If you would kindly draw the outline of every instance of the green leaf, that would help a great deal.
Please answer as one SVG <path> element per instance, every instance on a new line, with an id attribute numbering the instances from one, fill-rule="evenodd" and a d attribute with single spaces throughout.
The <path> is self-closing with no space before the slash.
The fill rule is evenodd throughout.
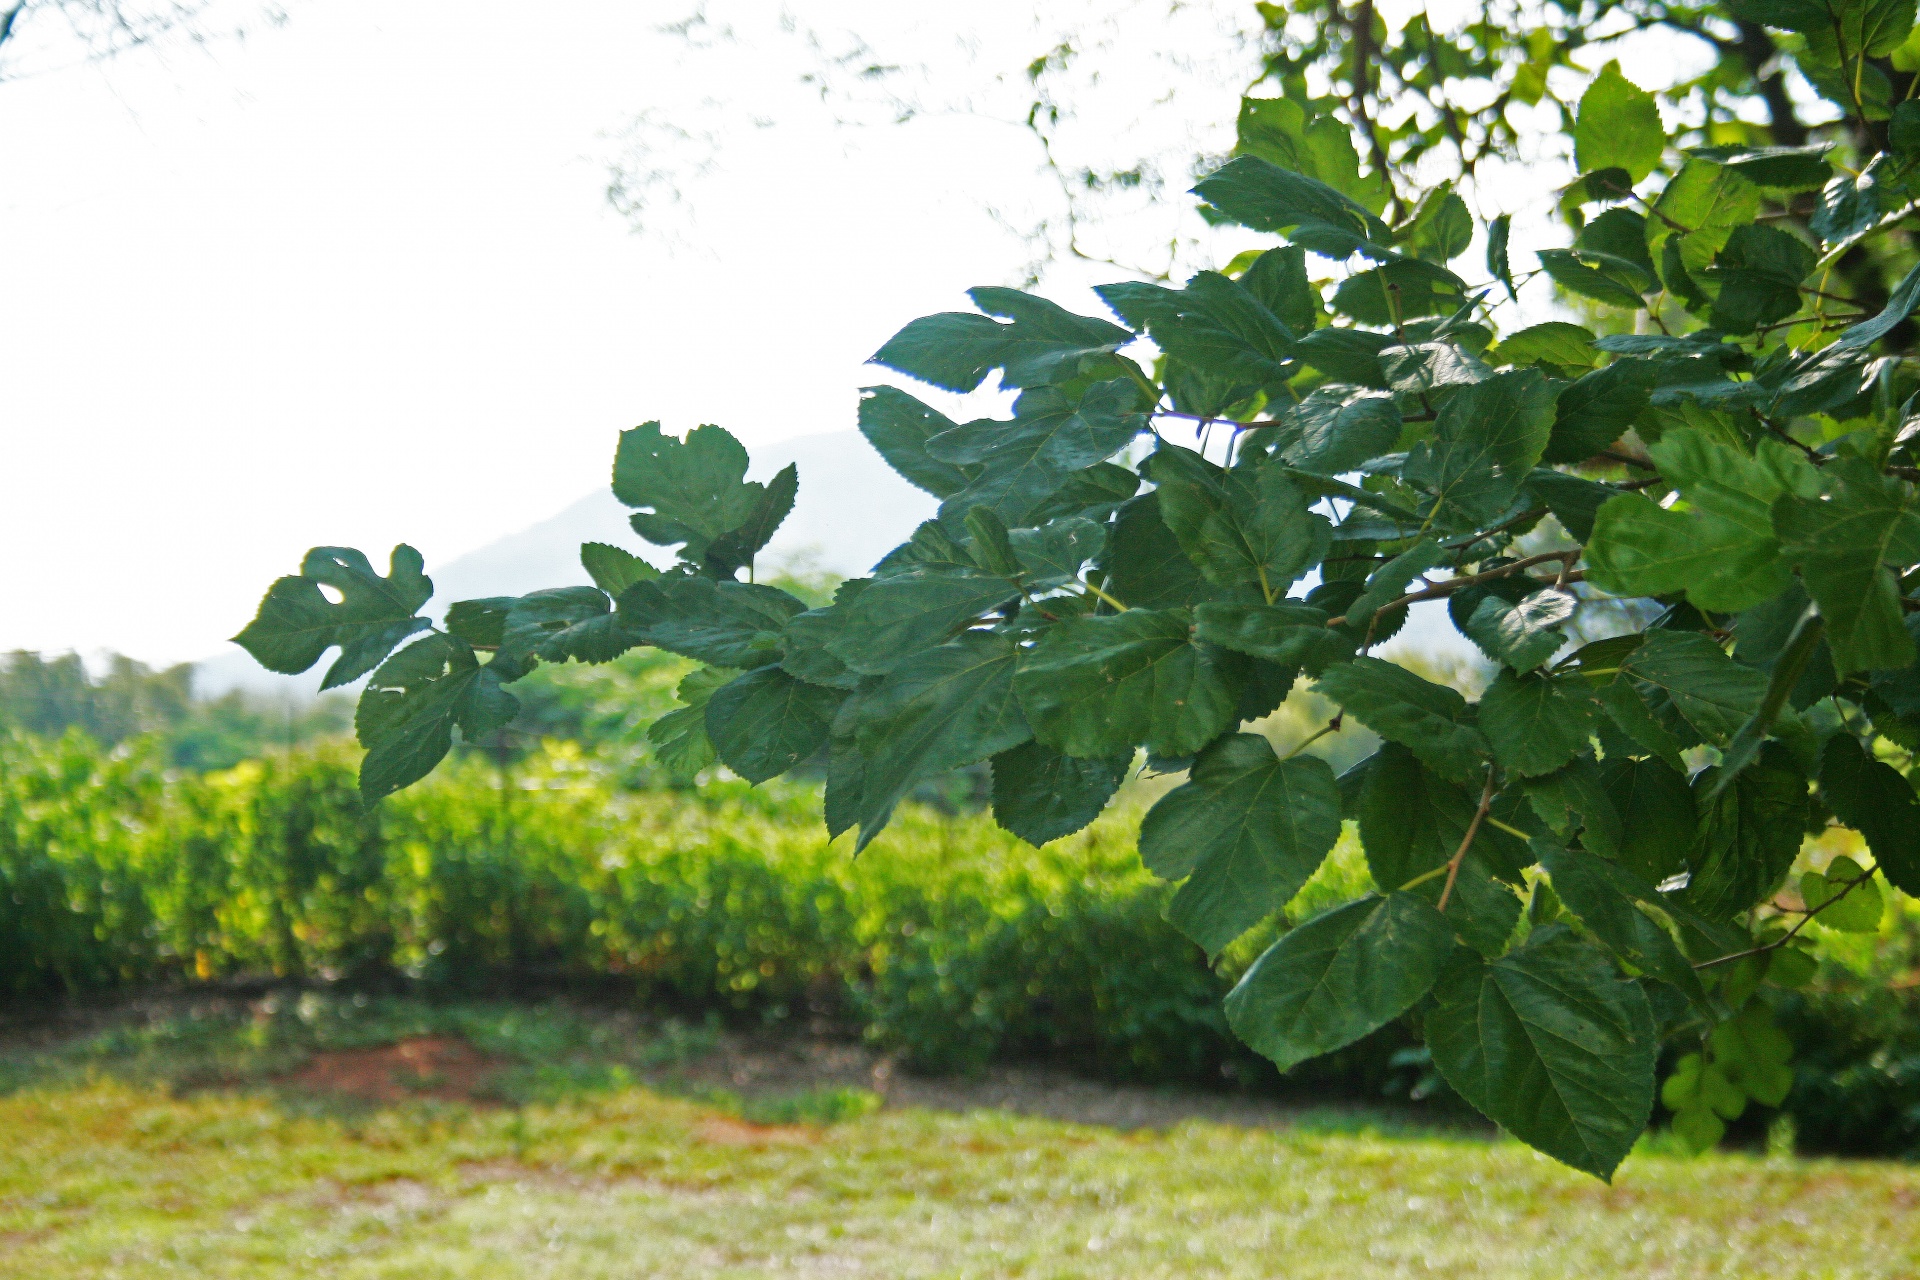
<path id="1" fill-rule="evenodd" d="M 978 573 L 926 568 L 882 576 L 860 591 L 847 606 L 839 634 L 826 642 L 825 650 L 856 674 L 886 674 L 911 656 L 942 643 L 979 616 L 1019 595 L 1018 587 L 1007 579 Z"/>
<path id="2" fill-rule="evenodd" d="M 1773 510 L 1772 523 L 1788 556 L 1799 563 L 1806 586 L 1827 622 L 1827 639 L 1838 675 L 1864 669 L 1905 667 L 1915 661 L 1915 644 L 1904 626 L 1900 586 L 1886 565 L 1907 566 L 1920 559 L 1920 498 L 1910 484 L 1877 474 L 1870 465 L 1860 459 L 1838 458 L 1821 471 L 1825 499 L 1784 498 Z"/>
<path id="3" fill-rule="evenodd" d="M 1564 842 L 1570 841 L 1577 827 L 1585 848 L 1605 858 L 1618 857 L 1625 827 L 1607 788 L 1599 763 L 1583 756 L 1552 773 L 1524 781 L 1523 789 L 1530 808 Z"/>
<path id="4" fill-rule="evenodd" d="M 715 751 L 707 732 L 705 710 L 708 701 L 715 692 L 742 673 L 732 669 L 703 666 L 687 674 L 677 686 L 676 697 L 682 705 L 662 716 L 647 727 L 647 737 L 657 759 L 670 775 L 683 782 L 690 782 L 715 761 Z"/>
<path id="5" fill-rule="evenodd" d="M 1763 673 L 1734 662 L 1712 639 L 1698 632 L 1657 630 L 1648 632 L 1644 640 L 1620 665 L 1626 675 L 1659 687 L 1669 695 L 1678 713 L 1708 741 L 1726 743 L 1758 708 L 1765 695 L 1768 680 Z"/>
<path id="6" fill-rule="evenodd" d="M 1610 757 L 1601 764 L 1602 777 L 1623 824 L 1618 851 L 1621 865 L 1643 880 L 1656 885 L 1683 871 L 1698 823 L 1698 814 L 1685 772 L 1659 760 Z"/>
<path id="7" fill-rule="evenodd" d="M 652 645 L 711 665 L 750 669 L 779 659 L 782 634 L 789 619 L 805 610 L 803 602 L 776 588 L 683 574 L 669 574 L 631 585 L 620 597 L 617 616 L 637 642 Z"/>
<path id="8" fill-rule="evenodd" d="M 477 648 L 498 648 L 504 643 L 506 623 L 512 609 L 519 601 L 519 597 L 491 597 L 474 600 L 458 601 L 449 606 L 445 618 L 445 630 Z"/>
<path id="9" fill-rule="evenodd" d="M 1238 733 L 1213 744 L 1196 759 L 1187 783 L 1161 797 L 1141 824 L 1140 855 L 1148 869 L 1166 880 L 1185 880 L 1169 907 L 1169 919 L 1212 955 L 1295 896 L 1340 837 L 1340 798 L 1330 767 L 1316 756 L 1278 760 L 1266 738 Z"/>
<path id="10" fill-rule="evenodd" d="M 632 583 L 658 577 L 660 571 L 646 561 L 619 547 L 597 542 L 582 543 L 580 554 L 581 564 L 599 589 L 616 598 Z"/>
<path id="11" fill-rule="evenodd" d="M 1391 232 L 1378 218 L 1357 202 L 1317 179 L 1283 169 L 1254 156 L 1240 156 L 1198 183 L 1194 191 L 1228 219 L 1257 231 L 1275 232 L 1306 226 L 1319 226 L 1382 246 L 1391 242 Z"/>
<path id="12" fill-rule="evenodd" d="M 1651 290 L 1655 283 L 1631 261 L 1593 250 L 1576 248 L 1539 250 L 1537 254 L 1541 267 L 1550 278 L 1569 292 L 1610 306 L 1637 311 L 1646 305 L 1643 293 Z"/>
<path id="13" fill-rule="evenodd" d="M 1162 443 L 1149 460 L 1150 477 L 1157 486 L 1159 513 L 1189 557 L 1208 580 L 1220 586 L 1259 589 L 1270 599 L 1325 557 L 1332 529 L 1326 518 L 1308 510 L 1311 499 L 1279 467 L 1242 465 L 1229 470 L 1213 465 L 1195 452 Z"/>
<path id="14" fill-rule="evenodd" d="M 1208 602 L 1194 608 L 1196 640 L 1316 674 L 1333 662 L 1346 660 L 1353 654 L 1354 640 L 1339 632 L 1326 629 L 1328 615 L 1321 609 L 1294 603 L 1266 605 Z"/>
<path id="15" fill-rule="evenodd" d="M 849 689 L 857 688 L 862 678 L 827 647 L 844 635 L 850 619 L 852 602 L 871 583 L 871 579 L 857 578 L 843 581 L 836 590 L 833 604 L 796 615 L 788 621 L 782 635 L 782 666 L 790 674 L 814 684 Z"/>
<path id="16" fill-rule="evenodd" d="M 1010 546 L 1016 560 L 1019 579 L 1030 591 L 1048 590 L 1077 580 L 1082 568 L 1103 549 L 1108 534 L 1105 526 L 1083 517 L 1071 517 L 1053 521 L 1038 528 L 1014 530 L 1009 537 Z"/>
<path id="17" fill-rule="evenodd" d="M 1451 183 L 1444 181 L 1427 192 L 1406 223 L 1395 230 L 1396 239 L 1418 258 L 1443 263 L 1466 251 L 1472 239 L 1473 219 L 1465 203 L 1453 190 Z"/>
<path id="18" fill-rule="evenodd" d="M 1486 261 L 1489 274 L 1507 286 L 1510 296 L 1517 298 L 1517 289 L 1513 280 L 1510 259 L 1511 214 L 1501 214 L 1493 219 L 1488 226 Z"/>
<path id="19" fill-rule="evenodd" d="M 1478 805 L 1479 786 L 1470 791 L 1426 771 L 1408 749 L 1389 742 L 1341 780 L 1344 785 L 1358 774 L 1358 789 L 1354 813 L 1373 882 L 1385 889 L 1401 887 L 1432 903 L 1445 891 L 1445 876 L 1439 873 L 1461 847 Z M 1521 913 L 1520 899 L 1494 876 L 1495 866 L 1506 872 L 1532 859 L 1524 844 L 1483 823 L 1463 860 L 1445 913 L 1451 928 L 1469 945 L 1487 954 L 1500 954 Z"/>
<path id="20" fill-rule="evenodd" d="M 632 618 L 613 612 L 606 594 L 596 587 L 567 587 L 538 591 L 513 601 L 502 630 L 501 651 L 516 661 L 532 656 L 553 663 L 572 659 L 593 663 L 610 661 L 642 641 L 640 636 L 627 628 Z"/>
<path id="21" fill-rule="evenodd" d="M 1183 550 L 1161 515 L 1161 495 L 1156 489 L 1125 502 L 1117 512 L 1103 560 L 1106 576 L 1103 586 L 1108 593 L 1134 609 L 1154 609 L 1193 604 L 1217 594 Z"/>
<path id="22" fill-rule="evenodd" d="M 1862 835 L 1880 870 L 1890 883 L 1911 895 L 1920 896 L 1920 804 L 1911 785 L 1895 768 L 1869 756 L 1850 735 L 1838 734 L 1828 740 L 1821 754 L 1819 781 L 1821 797 L 1840 821 Z"/>
<path id="23" fill-rule="evenodd" d="M 1664 190 L 1655 205 L 1655 215 L 1648 223 L 1648 248 L 1653 259 L 1660 261 L 1668 238 L 1678 235 L 1684 237 L 1681 259 L 1691 257 L 1704 267 L 1727 242 L 1734 228 L 1752 223 L 1761 206 L 1760 188 L 1731 168 L 1704 160 L 1690 159 Z"/>
<path id="24" fill-rule="evenodd" d="M 1794 1081 L 1791 1070 L 1792 1042 L 1774 1022 L 1770 1009 L 1762 1001 L 1750 1001 L 1732 1018 L 1714 1028 L 1708 1041 L 1714 1060 L 1731 1084 L 1764 1105 L 1777 1107 L 1783 1102 Z"/>
<path id="25" fill-rule="evenodd" d="M 1013 691 L 1017 651 L 1011 637 L 969 630 L 948 643 L 912 655 L 893 669 L 877 688 L 860 696 L 855 731 L 862 776 L 857 814 L 861 830 L 858 848 L 864 848 L 884 826 L 897 802 L 917 783 L 1011 749 L 1032 736 Z"/>
<path id="26" fill-rule="evenodd" d="M 1068 475 L 1054 492 L 1027 513 L 1027 520 L 1033 523 L 1044 523 L 1065 516 L 1080 516 L 1104 522 L 1139 491 L 1140 477 L 1134 472 L 1116 464 L 1104 462 Z"/>
<path id="27" fill-rule="evenodd" d="M 1425 316 L 1450 315 L 1465 304 L 1468 288 L 1458 276 L 1440 265 L 1415 259 L 1401 259 L 1349 276 L 1335 291 L 1332 301 L 1334 309 L 1364 324 L 1388 326 Z"/>
<path id="28" fill-rule="evenodd" d="M 1755 763 L 1739 773 L 1727 789 L 1718 788 L 1718 768 L 1705 769 L 1694 779 L 1693 793 L 1701 819 L 1687 857 L 1691 878 L 1680 899 L 1709 920 L 1727 920 L 1771 895 L 1781 885 L 1800 847 L 1808 808 L 1807 780 L 1780 744 L 1767 743 Z"/>
<path id="29" fill-rule="evenodd" d="M 1226 1014 L 1235 1034 L 1283 1071 L 1304 1060 L 1343 1047 L 1402 1015 L 1432 987 L 1454 946 L 1451 927 L 1430 904 L 1409 894 L 1392 892 L 1385 897 L 1370 895 L 1326 912 L 1287 932 L 1253 964 L 1226 998 Z"/>
<path id="30" fill-rule="evenodd" d="M 1634 905 L 1636 901 L 1659 903 L 1653 887 L 1640 883 L 1625 869 L 1587 852 L 1566 849 L 1549 841 L 1535 840 L 1534 846 L 1559 898 L 1603 945 L 1628 964 L 1676 988 L 1696 1005 L 1705 1006 L 1707 996 L 1694 969 L 1663 928 Z"/>
<path id="31" fill-rule="evenodd" d="M 1536 776 L 1553 772 L 1587 750 L 1597 709 L 1576 681 L 1536 675 L 1519 675 L 1503 670 L 1479 701 L 1478 725 L 1503 768 L 1521 776 Z"/>
<path id="32" fill-rule="evenodd" d="M 769 665 L 743 674 L 710 695 L 705 705 L 706 732 L 719 759 L 748 782 L 756 785 L 785 772 L 815 754 L 826 743 L 832 723 L 846 692 L 799 681 L 777 666 Z"/>
<path id="33" fill-rule="evenodd" d="M 1841 856 L 1833 858 L 1824 872 L 1809 871 L 1800 876 L 1799 887 L 1805 908 L 1816 913 L 1813 920 L 1823 927 L 1841 932 L 1874 933 L 1878 931 L 1886 905 L 1877 883 L 1852 859 Z"/>
<path id="34" fill-rule="evenodd" d="M 341 652 L 321 684 L 323 691 L 351 682 L 381 663 L 403 639 L 431 625 L 426 619 L 413 616 L 433 593 L 418 552 L 403 544 L 393 548 L 388 577 L 378 575 L 362 553 L 351 548 L 314 547 L 304 558 L 300 575 L 283 577 L 273 582 L 254 619 L 233 639 L 268 670 L 295 675 L 312 667 L 329 647 L 339 645 Z M 322 585 L 340 594 L 338 603 L 328 598 Z"/>
<path id="35" fill-rule="evenodd" d="M 1381 351 L 1395 342 L 1392 336 L 1343 327 L 1325 327 L 1304 335 L 1299 342 L 1299 355 L 1302 360 L 1334 381 L 1381 389 L 1388 385 L 1378 357 Z"/>
<path id="36" fill-rule="evenodd" d="M 1461 630 L 1489 657 L 1520 673 L 1534 670 L 1554 655 L 1566 642 L 1565 634 L 1557 628 L 1570 619 L 1579 602 L 1565 589 L 1549 588 L 1532 592 L 1515 603 L 1493 593 L 1481 598 Z"/>
<path id="37" fill-rule="evenodd" d="M 379 665 L 358 702 L 355 719 L 356 737 L 367 750 L 360 769 L 360 790 L 369 804 L 427 775 L 449 751 L 455 726 L 470 741 L 509 723 L 518 712 L 518 701 L 503 690 L 499 671 L 479 664 L 470 645 L 451 636 L 435 633 L 420 638 Z"/>
<path id="38" fill-rule="evenodd" d="M 1432 683 L 1395 664 L 1363 655 L 1351 662 L 1331 667 L 1314 687 L 1314 691 L 1332 700 L 1383 737 L 1407 746 L 1427 767 L 1455 782 L 1478 784 L 1484 777 L 1488 753 L 1487 741 L 1467 722 L 1467 702 L 1453 689 Z"/>
<path id="39" fill-rule="evenodd" d="M 1651 1112 L 1658 1041 L 1646 996 L 1637 985 L 1617 979 L 1603 955 L 1575 940 L 1562 926 L 1537 928 L 1523 946 L 1492 963 L 1464 963 L 1442 978 L 1435 990 L 1437 1007 L 1425 1020 L 1427 1040 L 1440 1074 L 1471 1104 L 1526 1143 L 1568 1165 L 1608 1180 L 1644 1129 Z"/>
<path id="40" fill-rule="evenodd" d="M 1583 174 L 1614 167 L 1625 170 L 1636 184 L 1648 177 L 1658 165 L 1667 140 L 1655 97 L 1624 78 L 1616 60 L 1604 66 L 1580 99 L 1573 131 L 1577 166 Z"/>
<path id="41" fill-rule="evenodd" d="M 1784 494 L 1805 484 L 1805 465 L 1780 445 L 1764 441 L 1754 458 L 1695 429 L 1668 431 L 1650 450 L 1663 475 L 1677 485 L 1691 508 L 1685 512 L 1664 509 L 1639 494 L 1624 494 L 1609 501 L 1598 512 L 1588 554 L 1590 580 L 1615 595 L 1633 596 L 1684 592 L 1698 608 L 1731 612 L 1749 608 L 1785 589 L 1790 579 L 1776 532 L 1773 504 Z"/>
<path id="42" fill-rule="evenodd" d="M 1423 539 L 1369 575 L 1362 591 L 1347 608 L 1345 615 L 1348 625 L 1355 627 L 1364 626 L 1371 622 L 1376 612 L 1400 598 L 1415 579 L 1419 579 L 1445 561 L 1447 552 L 1433 539 Z"/>
<path id="43" fill-rule="evenodd" d="M 1702 148 L 1689 153 L 1724 165 L 1769 193 L 1781 195 L 1820 189 L 1833 175 L 1833 167 L 1825 158 L 1832 145 L 1823 143 L 1800 147 L 1723 148 Z"/>
<path id="44" fill-rule="evenodd" d="M 790 464 L 768 481 L 759 499 L 742 524 L 712 539 L 701 558 L 705 571 L 717 577 L 730 578 L 741 568 L 750 566 L 792 510 L 798 491 L 797 464 Z"/>
<path id="45" fill-rule="evenodd" d="M 1895 287 L 1885 307 L 1873 317 L 1852 326 L 1843 332 L 1833 345 L 1842 349 L 1863 349 L 1869 347 L 1906 319 L 1920 303 L 1920 265 L 1908 272 Z"/>
<path id="46" fill-rule="evenodd" d="M 1172 357 L 1238 389 L 1255 390 L 1284 382 L 1291 372 L 1297 337 L 1250 289 L 1220 273 L 1202 271 L 1182 291 L 1148 283 L 1123 283 L 1096 287 L 1095 292 L 1136 330 L 1149 333 L 1157 345 Z"/>
<path id="47" fill-rule="evenodd" d="M 770 519 L 775 526 L 786 513 L 780 502 L 782 489 L 745 481 L 748 453 L 732 435 L 718 426 L 700 425 L 682 440 L 663 433 L 656 421 L 622 432 L 614 465 L 613 492 L 628 507 L 642 508 L 629 519 L 636 533 L 648 541 L 662 545 L 685 544 L 680 554 L 690 563 L 703 564 L 715 539 L 737 530 L 756 529 Z M 791 507 L 791 480 L 786 484 L 785 507 Z M 723 577 L 731 571 L 717 568 L 716 573 Z"/>
<path id="48" fill-rule="evenodd" d="M 1353 471 L 1366 461 L 1392 451 L 1402 430 L 1402 417 L 1392 398 L 1376 395 L 1355 395 L 1347 389 L 1326 387 L 1315 390 L 1300 403 L 1279 416 L 1274 432 L 1274 454 L 1292 467 L 1333 476 Z"/>
<path id="49" fill-rule="evenodd" d="M 1618 492 L 1609 486 L 1544 468 L 1536 468 L 1526 480 L 1526 489 L 1536 502 L 1547 507 L 1570 536 L 1582 543 L 1590 541 L 1598 509 Z"/>
<path id="50" fill-rule="evenodd" d="M 1133 341 L 1133 334 L 1107 321 L 1075 315 L 1044 299 L 1012 289 L 982 286 L 969 290 L 969 296 L 986 315 L 950 312 L 913 320 L 874 355 L 871 360 L 951 392 L 974 391 L 995 368 L 1001 369 L 1004 386 L 1031 387 L 1067 380 L 1079 372 L 1084 361 L 1109 358 L 1118 347 Z M 1005 317 L 1005 324 L 989 316 Z"/>
<path id="51" fill-rule="evenodd" d="M 857 420 L 861 433 L 896 473 L 924 491 L 943 498 L 964 489 L 977 476 L 979 468 L 961 466 L 935 458 L 926 450 L 930 438 L 956 428 L 958 424 L 904 391 L 884 386 L 862 388 Z"/>
<path id="52" fill-rule="evenodd" d="M 1713 325 L 1729 333 L 1747 333 L 1793 316 L 1801 307 L 1800 282 L 1813 272 L 1817 260 L 1814 250 L 1798 238 L 1774 227 L 1749 225 L 1735 228 L 1704 279 L 1718 288 L 1710 318 Z"/>
<path id="53" fill-rule="evenodd" d="M 1520 484 L 1542 457 L 1553 423 L 1555 391 L 1537 369 L 1500 374 L 1454 392 L 1440 409 L 1432 441 L 1423 441 L 1409 454 L 1403 475 L 1433 493 L 1436 505 L 1448 518 L 1476 528 L 1504 512 L 1518 494 Z"/>
<path id="54" fill-rule="evenodd" d="M 1192 613 L 1184 608 L 1153 610 L 1134 608 L 1118 615 L 1070 618 L 1047 630 L 1023 663 L 1016 683 L 1022 705 L 1039 741 L 1052 749 L 1078 757 L 1112 757 L 1141 744 L 1158 756 L 1176 758 L 1190 755 L 1234 725 L 1236 700 L 1216 653 L 1194 642 Z"/>
<path id="55" fill-rule="evenodd" d="M 1023 393 L 1016 402 L 1012 421 L 985 419 L 954 427 L 928 439 L 927 449 L 931 457 L 954 464 L 982 467 L 981 475 L 970 487 L 977 490 L 985 479 L 997 472 L 1036 466 L 1054 479 L 1100 462 L 1123 448 L 1147 426 L 1140 389 L 1128 380 L 1096 382 L 1076 400 L 1059 387 L 1040 387 Z"/>
<path id="56" fill-rule="evenodd" d="M 1594 334 L 1584 327 L 1563 321 L 1549 321 L 1524 328 L 1508 336 L 1485 354 L 1490 363 L 1523 366 L 1545 363 L 1564 370 L 1591 369 L 1599 362 L 1599 353 L 1593 345 Z"/>
<path id="57" fill-rule="evenodd" d="M 1096 819 L 1124 780 L 1133 760 L 1130 753 L 1091 759 L 1063 755 L 1035 742 L 1028 742 L 992 757 L 992 808 L 996 823 L 1037 848 L 1080 830 Z"/>
<path id="58" fill-rule="evenodd" d="M 1582 376 L 1561 391 L 1556 402 L 1554 421 L 1542 460 L 1549 463 L 1581 463 L 1619 440 L 1647 407 L 1657 370 L 1651 361 L 1624 359 Z"/>
<path id="59" fill-rule="evenodd" d="M 1308 334 L 1320 324 L 1322 307 L 1318 292 L 1311 285 L 1306 269 L 1305 250 L 1294 246 L 1281 246 L 1259 254 L 1239 279 L 1240 284 L 1248 290 L 1293 334 Z"/>

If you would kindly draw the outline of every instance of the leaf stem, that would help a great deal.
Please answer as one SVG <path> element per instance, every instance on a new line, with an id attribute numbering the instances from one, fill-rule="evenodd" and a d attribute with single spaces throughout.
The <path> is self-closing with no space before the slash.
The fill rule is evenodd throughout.
<path id="1" fill-rule="evenodd" d="M 1515 574 L 1540 563 L 1560 561 L 1563 566 L 1577 561 L 1584 552 L 1584 547 L 1543 553 L 1480 573 L 1451 579 L 1436 586 L 1408 594 L 1380 606 L 1375 615 L 1413 603 L 1446 597 L 1470 586 Z M 1556 583 L 1539 583 L 1543 588 L 1584 580 L 1584 571 L 1564 572 Z M 1348 619 L 1343 615 L 1329 620 L 1325 625 L 1330 628 L 1344 624 Z"/>
<path id="2" fill-rule="evenodd" d="M 1344 711 L 1331 719 L 1326 725 L 1303 740 L 1281 757 L 1282 760 L 1291 759 L 1298 755 L 1314 742 L 1327 735 L 1338 731 L 1342 723 Z"/>
<path id="3" fill-rule="evenodd" d="M 1111 606 L 1118 612 L 1127 612 L 1129 607 L 1094 584 L 1083 581 L 1080 585 L 1101 601 Z"/>

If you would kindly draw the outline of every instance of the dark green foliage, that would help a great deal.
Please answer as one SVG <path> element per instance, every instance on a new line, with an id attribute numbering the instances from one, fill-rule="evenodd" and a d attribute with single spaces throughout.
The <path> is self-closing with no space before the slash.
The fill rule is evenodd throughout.
<path id="1" fill-rule="evenodd" d="M 650 423 L 621 436 L 613 484 L 641 538 L 679 548 L 680 564 L 657 575 L 609 543 L 582 549 L 596 586 L 461 603 L 421 639 L 430 584 L 406 547 L 382 579 L 356 551 L 322 548 L 272 590 L 242 640 L 276 670 L 304 670 L 335 646 L 334 683 L 379 667 L 359 716 L 369 798 L 403 785 L 513 713 L 504 687 L 548 662 L 602 662 L 644 645 L 708 663 L 652 737 L 661 760 L 689 775 L 718 760 L 752 782 L 824 760 L 828 830 L 869 844 L 912 790 L 991 759 L 995 812 L 1009 829 L 1040 843 L 1083 827 L 1142 749 L 1154 772 L 1188 772 L 1145 821 L 1142 856 L 1170 882 L 1169 920 L 1214 955 L 1286 906 L 1338 839 L 1344 798 L 1378 889 L 1279 942 L 1232 1005 L 1236 1026 L 1279 1063 L 1338 1047 L 1407 1011 L 1447 963 L 1422 1018 L 1439 1071 L 1483 1112 L 1554 1157 L 1607 1177 L 1649 1118 L 1659 1026 L 1711 1042 L 1673 1087 L 1687 1140 L 1716 1137 L 1718 1080 L 1764 1102 L 1788 1068 L 1754 1044 L 1754 988 L 1805 969 L 1783 940 L 1842 886 L 1815 875 L 1798 906 L 1776 896 L 1808 830 L 1832 816 L 1862 831 L 1891 884 L 1920 886 L 1914 793 L 1875 739 L 1920 750 L 1920 595 L 1920 380 L 1906 358 L 1920 285 L 1895 232 L 1917 205 L 1913 6 L 1702 5 L 1628 5 L 1628 23 L 1695 35 L 1724 56 L 1699 79 L 1653 94 L 1607 63 L 1561 111 L 1579 172 L 1556 205 L 1571 240 L 1516 246 L 1506 217 L 1487 226 L 1487 279 L 1465 277 L 1474 213 L 1450 181 L 1410 187 L 1430 156 L 1520 156 L 1515 121 L 1584 65 L 1603 11 L 1492 9 L 1464 35 L 1351 15 L 1322 0 L 1259 6 L 1277 41 L 1237 119 L 1234 156 L 1197 182 L 1203 217 L 1278 239 L 1182 282 L 1109 284 L 1095 294 L 1121 325 L 1015 289 L 974 288 L 975 309 L 913 320 L 874 359 L 945 392 L 1015 391 L 1010 414 L 958 422 L 896 387 L 864 392 L 860 428 L 903 478 L 942 499 L 938 514 L 823 608 L 752 579 L 754 559 L 793 504 L 800 476 L 748 483 L 746 450 L 718 426 L 672 438 Z M 1475 699 L 1376 654 L 1421 601 L 1444 599 L 1451 622 L 1496 666 Z M 1246 724 L 1307 695 L 1330 731 L 1352 719 L 1386 740 L 1340 784 L 1314 755 L 1280 756 Z M 1494 295 L 1552 288 L 1583 315 L 1496 338 Z M 1790 66 L 1838 115 L 1801 118 L 1783 69 Z"/>

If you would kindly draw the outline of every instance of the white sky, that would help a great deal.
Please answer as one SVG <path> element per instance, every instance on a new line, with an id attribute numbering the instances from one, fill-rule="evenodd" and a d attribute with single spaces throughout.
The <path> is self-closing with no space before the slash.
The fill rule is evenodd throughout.
<path id="1" fill-rule="evenodd" d="M 412 541 L 433 565 L 550 515 L 605 480 L 617 430 L 656 416 L 676 430 L 715 420 L 752 444 L 851 427 L 864 358 L 908 318 L 962 306 L 968 285 L 1016 282 L 1026 251 L 981 208 L 982 192 L 1019 217 L 1047 207 L 1032 148 L 1006 127 L 948 114 L 900 128 L 837 129 L 798 83 L 799 45 L 772 36 L 701 54 L 655 31 L 687 5 L 582 0 L 532 7 L 481 0 L 326 0 L 241 43 L 144 55 L 0 85 L 0 348 L 5 354 L 0 522 L 0 648 L 118 650 L 154 662 L 207 657 L 247 620 L 263 588 L 313 544 L 357 545 L 380 562 L 395 541 Z M 606 202 L 607 161 L 627 120 L 650 108 L 656 120 L 726 128 L 716 168 L 667 213 L 664 235 L 636 236 Z M 800 5 L 809 21 L 891 31 L 964 85 L 1043 51 L 1030 4 L 984 0 L 965 9 L 966 32 L 932 35 L 909 9 L 861 2 Z M 1199 99 L 1183 99 L 1181 127 L 1229 128 L 1238 85 L 1201 67 Z M 1047 290 L 1067 300 L 1106 269 L 1062 272 Z M 1197 48 L 1228 49 L 1203 14 L 1184 29 Z"/>

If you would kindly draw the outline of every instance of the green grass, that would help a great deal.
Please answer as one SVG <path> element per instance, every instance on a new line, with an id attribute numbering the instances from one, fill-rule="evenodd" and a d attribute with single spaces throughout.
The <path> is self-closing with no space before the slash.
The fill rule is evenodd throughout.
<path id="1" fill-rule="evenodd" d="M 1130 1134 L 983 1112 L 959 1115 L 872 1108 L 856 1090 L 746 1101 L 673 1098 L 623 1082 L 610 1068 L 658 1069 L 701 1053 L 702 1029 L 608 1032 L 607 1024 L 560 1010 L 392 1005 L 309 1007 L 260 1018 L 174 1018 L 8 1059 L 11 1088 L 0 1100 L 0 1277 L 407 1277 L 568 1277 L 1121 1277 L 1628 1276 L 1907 1277 L 1920 1272 L 1920 1170 L 1904 1166 L 1726 1155 L 1687 1161 L 1649 1149 L 1628 1160 L 1612 1188 L 1571 1173 L 1512 1143 L 1357 1128 L 1337 1115 L 1276 1133 L 1197 1124 Z M 256 1085 L 315 1049 L 455 1032 L 509 1060 L 551 1068 L 547 1083 L 511 1105 L 418 1104 L 353 1112 L 304 1105 Z"/>

